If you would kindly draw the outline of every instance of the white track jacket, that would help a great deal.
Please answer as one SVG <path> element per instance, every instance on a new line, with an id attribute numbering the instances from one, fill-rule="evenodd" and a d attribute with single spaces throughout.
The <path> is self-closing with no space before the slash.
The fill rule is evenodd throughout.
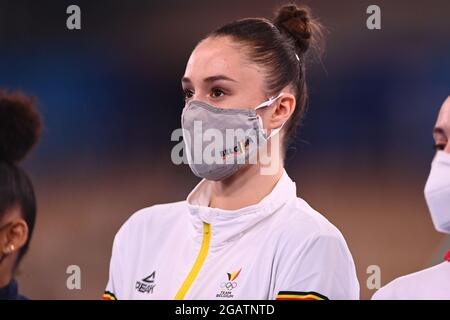
<path id="1" fill-rule="evenodd" d="M 446 261 L 427 269 L 398 278 L 388 284 L 377 291 L 371 299 L 376 300 L 450 300 L 450 250 L 445 257 Z"/>
<path id="2" fill-rule="evenodd" d="M 303 200 L 297 197 L 295 184 L 285 171 L 270 194 L 257 204 L 232 211 L 208 207 L 212 182 L 203 179 L 184 201 L 154 206 L 138 211 L 121 227 L 114 240 L 110 265 L 110 273 L 104 299 L 201 299 L 205 300 L 224 299 L 260 300 L 279 299 L 311 300 L 332 299 L 359 299 L 359 288 L 352 256 L 341 233 L 325 218 L 313 209 Z"/>

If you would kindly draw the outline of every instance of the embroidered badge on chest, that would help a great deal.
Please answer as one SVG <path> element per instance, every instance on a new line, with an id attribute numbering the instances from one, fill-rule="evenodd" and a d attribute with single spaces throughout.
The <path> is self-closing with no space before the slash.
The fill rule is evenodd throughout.
<path id="1" fill-rule="evenodd" d="M 217 298 L 232 298 L 234 297 L 233 290 L 237 289 L 238 284 L 237 279 L 239 275 L 241 272 L 242 268 L 241 267 L 238 271 L 232 272 L 227 273 L 227 281 L 225 281 L 221 282 L 220 286 L 219 291 L 216 295 Z"/>

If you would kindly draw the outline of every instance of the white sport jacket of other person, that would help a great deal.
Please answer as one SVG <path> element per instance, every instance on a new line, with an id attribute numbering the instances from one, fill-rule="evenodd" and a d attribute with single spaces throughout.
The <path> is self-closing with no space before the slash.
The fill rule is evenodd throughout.
<path id="1" fill-rule="evenodd" d="M 445 261 L 437 265 L 396 279 L 380 289 L 373 295 L 372 300 L 450 300 L 450 250 L 445 257 Z"/>

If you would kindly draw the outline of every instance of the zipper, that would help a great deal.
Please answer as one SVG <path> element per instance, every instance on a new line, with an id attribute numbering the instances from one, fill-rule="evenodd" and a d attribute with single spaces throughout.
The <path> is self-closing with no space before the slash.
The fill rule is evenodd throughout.
<path id="1" fill-rule="evenodd" d="M 203 222 L 203 238 L 201 246 L 200 251 L 194 264 L 190 272 L 184 281 L 182 285 L 175 296 L 175 300 L 183 300 L 188 291 L 192 285 L 197 276 L 200 271 L 209 251 L 211 236 L 210 228 L 211 229 L 210 224 Z"/>

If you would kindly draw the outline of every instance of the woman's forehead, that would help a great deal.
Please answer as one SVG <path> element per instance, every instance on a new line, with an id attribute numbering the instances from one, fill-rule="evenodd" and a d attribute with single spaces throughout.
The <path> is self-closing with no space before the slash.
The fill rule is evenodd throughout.
<path id="1" fill-rule="evenodd" d="M 436 127 L 441 127 L 444 129 L 450 130 L 450 97 L 448 97 L 442 106 L 440 110 L 436 125 Z"/>
<path id="2" fill-rule="evenodd" d="M 199 43 L 192 53 L 187 64 L 184 76 L 190 79 L 198 81 L 218 74 L 227 76 L 240 82 L 249 80 L 254 78 L 260 76 L 257 66 L 246 62 L 243 50 L 239 50 L 239 47 L 234 44 L 229 37 L 215 37 L 213 38 L 208 38 Z"/>

